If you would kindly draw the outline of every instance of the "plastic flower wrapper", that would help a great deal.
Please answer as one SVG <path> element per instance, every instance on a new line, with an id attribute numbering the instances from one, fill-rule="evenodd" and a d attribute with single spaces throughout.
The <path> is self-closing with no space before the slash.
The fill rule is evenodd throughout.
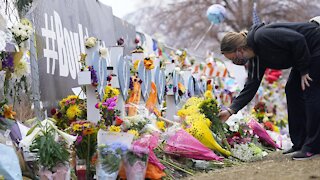
<path id="1" fill-rule="evenodd" d="M 184 130 L 180 129 L 167 140 L 164 149 L 166 153 L 189 158 L 201 160 L 222 160 L 223 158 L 218 156 L 211 151 L 211 150 L 206 147 L 200 142 Z"/>
<path id="2" fill-rule="evenodd" d="M 262 128 L 260 124 L 256 121 L 253 119 L 252 119 L 248 122 L 248 126 L 252 129 L 254 134 L 258 136 L 259 136 L 259 138 L 267 143 L 276 149 L 280 149 L 280 146 L 274 142 L 272 138 L 269 135 L 264 128 Z"/>
<path id="3" fill-rule="evenodd" d="M 153 150 L 158 146 L 159 139 L 159 135 L 158 133 L 154 133 L 151 135 L 146 135 L 137 142 L 141 142 L 144 141 L 149 143 L 148 147 L 149 149 L 149 162 L 157 166 L 160 170 L 164 170 L 165 168 L 166 167 L 162 164 L 160 162 L 156 156 Z M 146 142 L 145 144 L 147 144 Z"/>
<path id="4" fill-rule="evenodd" d="M 137 140 L 133 142 L 131 147 L 127 154 L 124 157 L 124 165 L 126 173 L 126 176 L 128 180 L 144 180 L 147 167 L 149 151 L 149 142 L 145 140 L 147 139 L 142 138 L 141 140 Z"/>
<path id="5" fill-rule="evenodd" d="M 4 179 L 22 179 L 22 175 L 21 170 L 19 163 L 19 160 L 15 151 L 14 148 L 8 146 L 0 143 L 0 154 L 1 152 L 0 161 L 0 175 L 4 175 Z"/>
<path id="6" fill-rule="evenodd" d="M 121 157 L 127 152 L 128 148 L 126 145 L 119 143 L 114 143 L 110 144 L 105 144 L 98 147 L 98 156 L 99 162 L 97 166 L 97 173 L 98 179 L 104 179 L 102 180 L 112 179 L 116 179 L 118 175 L 119 170 L 121 161 Z"/>
<path id="7" fill-rule="evenodd" d="M 194 116 L 193 121 L 188 122 L 186 127 L 185 128 L 186 131 L 197 139 L 203 144 L 207 147 L 211 149 L 215 150 L 228 157 L 229 156 L 231 155 L 231 152 L 221 147 L 216 141 L 213 136 L 213 134 L 204 120 L 198 119 L 195 117 Z"/>

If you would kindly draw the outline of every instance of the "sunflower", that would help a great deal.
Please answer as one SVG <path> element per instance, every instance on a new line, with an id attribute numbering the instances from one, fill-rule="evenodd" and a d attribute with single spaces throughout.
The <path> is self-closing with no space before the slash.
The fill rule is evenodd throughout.
<path id="1" fill-rule="evenodd" d="M 67 109 L 66 114 L 69 120 L 71 120 L 75 118 L 77 116 L 81 116 L 82 112 L 78 106 L 79 105 L 72 105 Z"/>
<path id="2" fill-rule="evenodd" d="M 95 132 L 94 128 L 87 128 L 89 129 L 85 129 L 83 132 L 83 136 L 90 135 L 94 133 L 95 133 Z"/>
<path id="3" fill-rule="evenodd" d="M 82 131 L 82 126 L 79 124 L 74 124 L 72 128 L 74 132 L 75 130 L 75 132 L 78 131 Z"/>

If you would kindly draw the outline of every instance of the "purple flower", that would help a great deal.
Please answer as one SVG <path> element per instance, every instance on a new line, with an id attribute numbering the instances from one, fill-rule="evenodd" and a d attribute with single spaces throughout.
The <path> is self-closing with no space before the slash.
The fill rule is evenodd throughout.
<path id="1" fill-rule="evenodd" d="M 109 105 L 109 107 L 115 107 L 116 105 L 116 103 L 115 102 L 111 102 Z"/>
<path id="2" fill-rule="evenodd" d="M 7 68 L 9 70 L 13 72 L 14 70 L 14 62 L 13 55 L 11 54 L 7 55 L 6 58 L 2 61 L 2 65 L 3 69 Z"/>
<path id="3" fill-rule="evenodd" d="M 88 68 L 90 72 L 91 70 L 91 83 L 93 84 L 97 84 L 98 82 L 98 80 L 96 72 L 93 67 L 94 66 L 89 66 Z"/>
<path id="4" fill-rule="evenodd" d="M 174 93 L 177 92 L 177 87 L 175 87 L 177 86 L 173 87 L 173 91 Z"/>
<path id="5" fill-rule="evenodd" d="M 129 89 L 132 90 L 133 90 L 133 84 L 132 77 L 130 77 Z"/>
<path id="6" fill-rule="evenodd" d="M 109 111 L 115 110 L 114 109 L 114 107 L 109 106 L 107 109 Z"/>
<path id="7" fill-rule="evenodd" d="M 83 138 L 82 136 L 77 136 L 76 142 L 78 143 L 82 143 L 81 142 Z"/>

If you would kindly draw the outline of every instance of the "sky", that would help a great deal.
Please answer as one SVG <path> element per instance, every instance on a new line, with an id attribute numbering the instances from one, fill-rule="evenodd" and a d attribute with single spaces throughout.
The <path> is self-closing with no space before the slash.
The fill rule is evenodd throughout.
<path id="1" fill-rule="evenodd" d="M 133 12 L 138 9 L 138 4 L 137 6 L 138 0 L 98 0 L 101 2 L 107 5 L 112 7 L 114 15 L 120 18 L 122 18 L 127 14 Z"/>

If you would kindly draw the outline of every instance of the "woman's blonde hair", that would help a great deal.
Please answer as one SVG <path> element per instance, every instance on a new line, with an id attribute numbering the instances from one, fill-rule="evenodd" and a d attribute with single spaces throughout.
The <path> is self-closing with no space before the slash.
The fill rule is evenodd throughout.
<path id="1" fill-rule="evenodd" d="M 221 53 L 234 52 L 240 47 L 247 47 L 247 31 L 243 31 L 239 32 L 228 32 L 223 38 L 221 42 L 221 47 L 220 45 L 221 51 Z"/>

